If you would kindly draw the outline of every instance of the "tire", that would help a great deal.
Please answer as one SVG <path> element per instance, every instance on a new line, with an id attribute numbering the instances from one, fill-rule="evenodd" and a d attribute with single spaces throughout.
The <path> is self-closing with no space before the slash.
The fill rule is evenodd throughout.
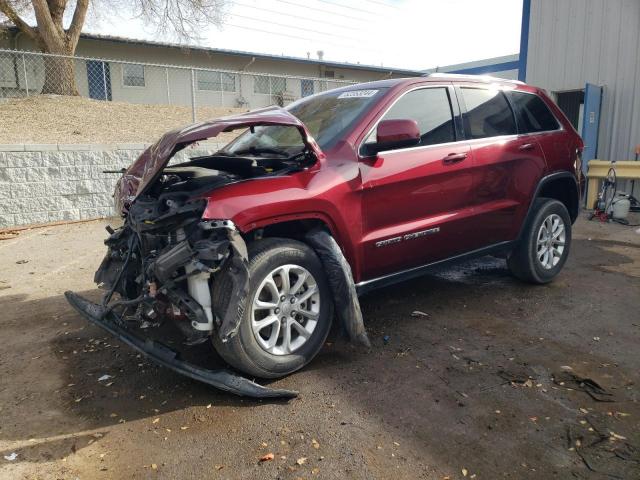
<path id="1" fill-rule="evenodd" d="M 333 316 L 333 301 L 323 267 L 314 250 L 302 242 L 281 238 L 267 238 L 248 245 L 250 283 L 246 307 L 237 334 L 224 344 L 216 333 L 212 336 L 215 349 L 228 364 L 244 373 L 261 378 L 276 378 L 285 376 L 303 367 L 313 359 L 322 347 L 330 330 Z M 225 312 L 231 295 L 232 283 L 224 273 L 214 279 L 212 296 L 214 308 L 217 312 Z M 308 279 L 300 288 L 298 295 L 287 295 L 284 301 L 277 301 L 278 314 L 275 308 L 264 308 L 265 304 L 277 302 L 274 286 L 278 289 L 277 299 L 284 293 L 283 279 L 286 271 L 292 291 L 302 276 Z M 296 304 L 291 302 L 292 298 L 300 299 L 315 291 L 308 299 Z M 260 309 L 254 309 L 254 301 L 258 297 L 263 302 Z M 303 337 L 301 330 L 292 324 L 294 320 L 302 327 L 308 338 Z M 288 337 L 290 341 L 287 349 L 285 334 L 287 328 L 291 332 Z M 255 320 L 269 324 L 260 330 Z M 273 279 L 273 286 L 267 279 Z M 304 275 L 305 270 L 311 277 Z M 311 316 L 302 315 L 302 311 Z M 276 316 L 276 322 L 271 321 Z"/>
<path id="2" fill-rule="evenodd" d="M 518 244 L 507 260 L 509 269 L 514 276 L 523 281 L 535 284 L 546 284 L 553 280 L 562 269 L 568 257 L 571 244 L 571 220 L 565 205 L 556 200 L 545 198 L 535 199 L 533 215 L 527 223 Z M 546 231 L 552 231 L 551 239 L 546 235 Z M 563 229 L 561 234 L 558 226 L 561 221 Z"/>

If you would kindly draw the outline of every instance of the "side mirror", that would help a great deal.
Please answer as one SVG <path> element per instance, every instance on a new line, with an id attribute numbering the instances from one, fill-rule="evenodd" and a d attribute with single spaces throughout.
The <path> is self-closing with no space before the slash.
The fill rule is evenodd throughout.
<path id="1" fill-rule="evenodd" d="M 368 150 L 370 154 L 375 154 L 381 151 L 408 147 L 416 145 L 420 142 L 420 132 L 416 121 L 409 119 L 395 119 L 391 120 L 383 120 L 378 124 L 376 134 L 376 143 L 368 146 Z"/>

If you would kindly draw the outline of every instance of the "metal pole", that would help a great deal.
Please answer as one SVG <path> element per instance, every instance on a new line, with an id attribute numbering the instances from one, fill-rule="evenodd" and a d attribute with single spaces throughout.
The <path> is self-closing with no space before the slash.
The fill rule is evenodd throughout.
<path id="1" fill-rule="evenodd" d="M 102 68 L 103 84 L 105 100 L 106 102 L 108 99 L 107 85 L 106 78 L 106 65 L 104 61 L 102 63 Z"/>
<path id="2" fill-rule="evenodd" d="M 168 67 L 165 67 L 166 80 L 167 96 L 167 103 L 170 104 L 171 104 L 170 88 L 169 77 L 169 71 Z"/>
<path id="3" fill-rule="evenodd" d="M 196 109 L 195 88 L 195 73 L 193 69 L 190 70 L 191 74 L 191 93 L 192 115 L 192 120 L 195 124 L 196 120 Z"/>
<path id="4" fill-rule="evenodd" d="M 25 55 L 23 53 L 22 55 L 23 71 L 25 83 L 26 95 L 27 97 L 29 94 L 29 90 L 27 74 L 26 67 L 25 59 Z"/>

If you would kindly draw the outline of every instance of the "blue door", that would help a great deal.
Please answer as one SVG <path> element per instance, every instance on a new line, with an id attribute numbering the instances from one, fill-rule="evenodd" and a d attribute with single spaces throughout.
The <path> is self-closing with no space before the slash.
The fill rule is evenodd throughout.
<path id="1" fill-rule="evenodd" d="M 600 113 L 603 88 L 592 84 L 587 84 L 585 89 L 584 106 L 582 133 L 582 138 L 585 145 L 582 160 L 582 166 L 583 172 L 586 176 L 589 161 L 595 159 L 597 155 L 598 139 L 600 117 Z"/>
<path id="2" fill-rule="evenodd" d="M 111 81 L 109 64 L 101 61 L 87 60 L 86 65 L 89 97 L 93 99 L 102 100 L 111 100 Z"/>

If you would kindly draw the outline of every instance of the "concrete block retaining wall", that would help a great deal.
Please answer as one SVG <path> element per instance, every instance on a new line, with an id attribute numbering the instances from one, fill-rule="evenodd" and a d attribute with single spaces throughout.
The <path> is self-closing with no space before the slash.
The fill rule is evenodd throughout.
<path id="1" fill-rule="evenodd" d="M 0 145 L 0 228 L 57 221 L 90 219 L 115 215 L 112 195 L 119 174 L 104 174 L 102 170 L 117 170 L 131 164 L 148 145 L 141 144 L 101 145 L 77 144 L 73 145 L 48 144 L 44 145 Z M 215 143 L 205 143 L 178 153 L 171 163 L 184 161 L 190 157 L 212 153 L 221 147 Z"/>

